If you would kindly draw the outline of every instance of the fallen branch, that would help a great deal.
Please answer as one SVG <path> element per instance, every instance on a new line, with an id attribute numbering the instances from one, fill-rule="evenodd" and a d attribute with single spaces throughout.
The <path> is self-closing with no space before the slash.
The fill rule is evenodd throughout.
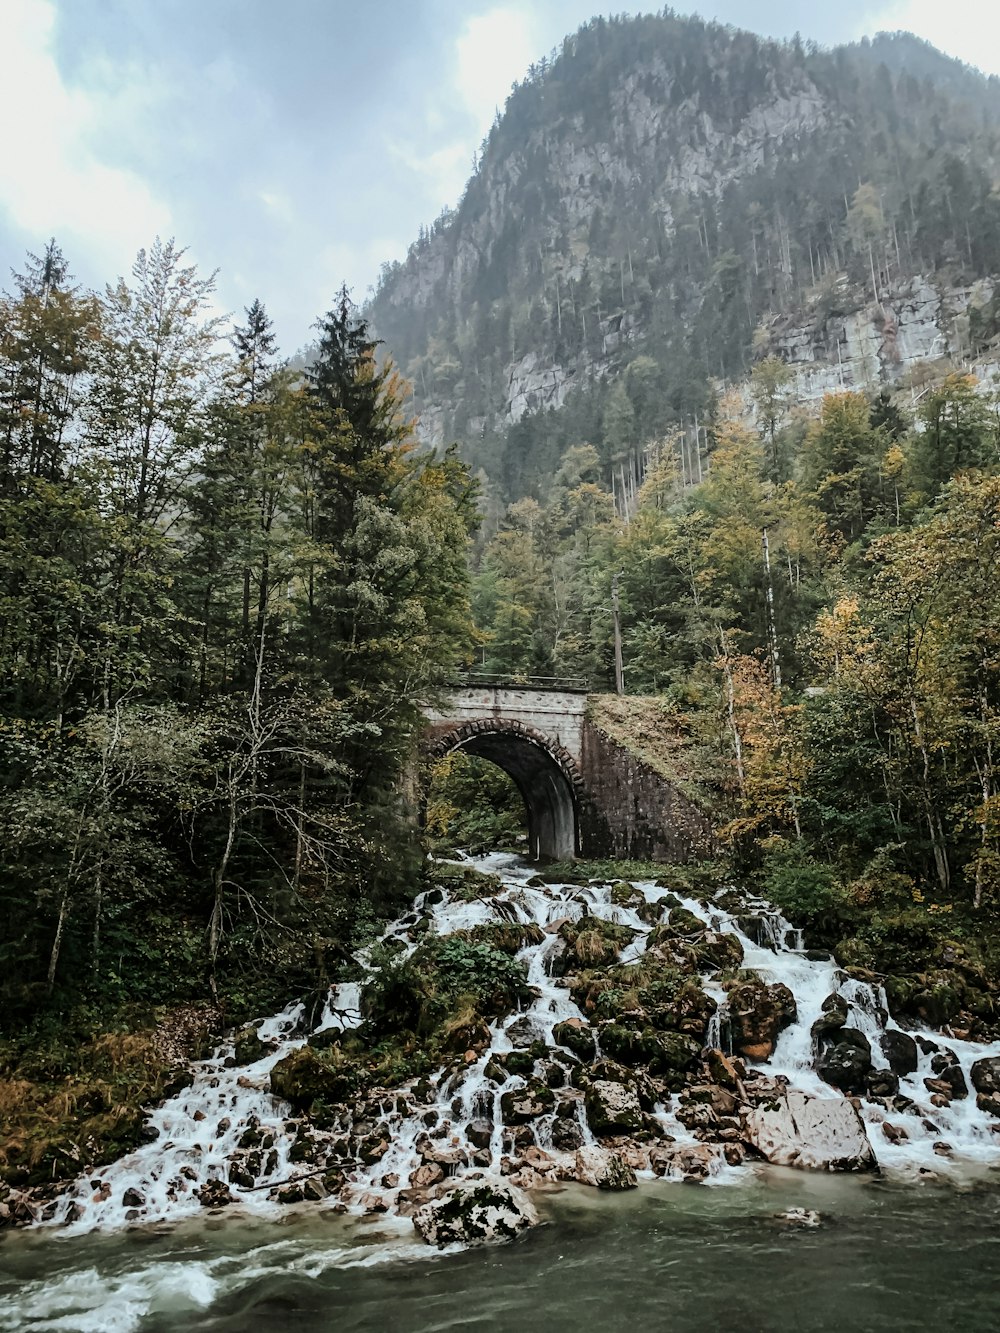
<path id="1" fill-rule="evenodd" d="M 308 1179 L 315 1176 L 324 1174 L 331 1170 L 339 1168 L 353 1168 L 363 1166 L 363 1161 L 349 1161 L 333 1162 L 308 1172 L 302 1173 L 295 1177 L 276 1182 L 269 1181 L 250 1187 L 245 1187 L 242 1192 L 250 1192 L 268 1189 L 276 1189 Z"/>

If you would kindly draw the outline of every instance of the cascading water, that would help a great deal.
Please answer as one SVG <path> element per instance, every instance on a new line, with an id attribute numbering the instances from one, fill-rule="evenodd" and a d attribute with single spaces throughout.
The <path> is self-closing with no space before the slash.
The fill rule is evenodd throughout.
<path id="1" fill-rule="evenodd" d="M 614 901 L 611 885 L 540 884 L 531 867 L 511 856 L 496 854 L 467 863 L 503 879 L 502 892 L 470 901 L 444 889 L 421 895 L 410 914 L 389 926 L 382 939 L 404 955 L 418 947 L 412 927 L 420 916 L 429 917 L 429 929 L 441 935 L 502 921 L 540 928 L 542 938 L 520 950 L 533 1000 L 524 1010 L 491 1025 L 489 1047 L 456 1070 L 437 1072 L 418 1105 L 388 1094 L 372 1112 L 389 1145 L 376 1160 L 345 1162 L 346 1184 L 325 1204 L 347 1212 L 397 1211 L 401 1192 L 418 1182 L 429 1157 L 448 1176 L 509 1170 L 510 1138 L 500 1109 L 504 1095 L 527 1087 L 525 1076 L 487 1074 L 491 1059 L 540 1041 L 551 1047 L 555 1024 L 582 1016 L 567 987 L 551 974 L 560 941 L 557 924 L 587 915 L 630 928 L 636 936 L 621 952 L 623 962 L 642 958 L 651 929 L 650 914 Z M 196 1068 L 193 1083 L 150 1115 L 149 1144 L 79 1183 L 46 1211 L 45 1221 L 62 1224 L 69 1233 L 183 1219 L 223 1190 L 245 1211 L 270 1216 L 282 1210 L 277 1187 L 311 1178 L 294 1154 L 300 1124 L 269 1089 L 270 1069 L 311 1035 L 301 1030 L 302 1006 L 294 1006 L 260 1024 L 259 1037 L 270 1048 L 260 1060 L 235 1066 L 230 1045 Z M 888 1066 L 881 1044 L 884 1032 L 901 1031 L 887 1015 L 884 994 L 840 971 L 832 960 L 803 952 L 797 931 L 765 904 L 749 901 L 739 914 L 688 897 L 681 906 L 719 933 L 737 935 L 743 950 L 743 967 L 769 982 L 782 982 L 794 995 L 798 1018 L 781 1032 L 766 1071 L 817 1097 L 841 1097 L 816 1074 L 813 1025 L 831 995 L 839 996 L 847 1008 L 846 1027 L 867 1036 L 876 1068 Z M 955 1058 L 968 1085 L 973 1061 L 1000 1054 L 1000 1042 L 984 1046 L 916 1031 L 919 1067 L 900 1080 L 900 1091 L 913 1102 L 912 1114 L 892 1115 L 878 1102 L 862 1102 L 861 1111 L 872 1130 L 891 1119 L 890 1131 L 872 1135 L 880 1165 L 893 1171 L 942 1170 L 962 1161 L 1000 1161 L 999 1121 L 977 1107 L 974 1094 L 935 1106 L 923 1081 L 937 1072 L 932 1061 Z M 314 1033 L 350 1028 L 360 1022 L 358 983 L 336 987 Z M 539 1114 L 519 1134 L 550 1153 L 554 1150 L 555 1115 Z M 703 986 L 720 1004 L 707 1035 L 710 1046 L 723 1046 L 726 1032 L 726 992 L 708 979 Z M 666 1104 L 658 1104 L 652 1115 L 677 1144 L 697 1142 Z M 595 1143 L 579 1102 L 573 1138 L 584 1147 Z M 634 885 L 646 903 L 656 903 L 663 887 L 641 882 Z M 721 1161 L 714 1179 L 736 1179 L 745 1168 L 726 1169 Z M 344 1144 L 355 1125 L 345 1124 L 332 1138 Z M 371 950 L 360 962 L 372 969 Z"/>

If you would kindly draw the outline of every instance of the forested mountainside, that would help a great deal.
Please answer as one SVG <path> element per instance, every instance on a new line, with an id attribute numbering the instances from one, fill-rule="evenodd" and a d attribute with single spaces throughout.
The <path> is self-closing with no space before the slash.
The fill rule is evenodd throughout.
<path id="1" fill-rule="evenodd" d="M 1000 86 L 905 33 L 826 51 L 796 42 L 783 44 L 666 11 L 658 16 L 592 20 L 517 85 L 483 145 L 481 159 L 456 210 L 444 214 L 411 248 L 405 262 L 385 266 L 369 311 L 379 334 L 410 381 L 428 439 L 461 439 L 466 457 L 490 479 L 504 501 L 544 495 L 566 447 L 586 440 L 598 448 L 605 479 L 639 464 L 645 443 L 672 425 L 705 421 L 719 381 L 738 381 L 769 351 L 827 374 L 806 387 L 815 399 L 826 389 L 897 381 L 915 362 L 947 353 L 974 356 L 997 330 L 991 284 L 973 284 L 1000 270 L 1000 195 L 993 189 L 1000 142 Z"/>

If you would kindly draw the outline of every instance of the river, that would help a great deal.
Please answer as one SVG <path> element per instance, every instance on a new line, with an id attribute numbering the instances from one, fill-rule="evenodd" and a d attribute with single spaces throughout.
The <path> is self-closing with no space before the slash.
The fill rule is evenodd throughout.
<path id="1" fill-rule="evenodd" d="M 547 1223 L 506 1246 L 439 1255 L 416 1243 L 409 1224 L 382 1220 L 360 1224 L 299 1213 L 281 1222 L 196 1221 L 164 1233 L 139 1230 L 73 1239 L 43 1232 L 11 1234 L 0 1248 L 0 1326 L 4 1329 L 163 1333 L 191 1329 L 231 1333 L 352 1333 L 436 1333 L 457 1328 L 532 1333 L 740 1330 L 744 1333 L 834 1330 L 992 1330 L 1000 1326 L 1000 1190 L 990 1177 L 918 1185 L 761 1168 L 737 1185 L 699 1186 L 662 1182 L 616 1196 L 572 1186 L 543 1204 Z M 773 1215 L 792 1206 L 821 1212 L 817 1228 L 790 1227 Z"/>
<path id="2" fill-rule="evenodd" d="M 278 1134 L 284 1112 L 266 1093 L 268 1070 L 282 1051 L 300 1042 L 278 1014 L 260 1025 L 280 1046 L 256 1065 L 226 1069 L 223 1050 L 202 1068 L 194 1085 L 153 1114 L 161 1138 L 104 1173 L 111 1197 L 94 1204 L 86 1181 L 68 1194 L 53 1223 L 77 1213 L 74 1221 L 5 1234 L 0 1244 L 0 1329 L 103 1333 L 159 1333 L 168 1330 L 396 1330 L 417 1333 L 456 1329 L 527 1330 L 676 1330 L 995 1329 L 1000 1323 L 1000 1155 L 990 1118 L 969 1098 L 933 1112 L 938 1126 L 923 1133 L 919 1116 L 908 1119 L 912 1136 L 901 1145 L 883 1142 L 877 1105 L 866 1110 L 884 1175 L 844 1176 L 789 1171 L 761 1164 L 717 1171 L 703 1184 L 647 1177 L 640 1189 L 617 1194 L 566 1183 L 537 1199 L 544 1224 L 509 1245 L 440 1253 L 427 1249 L 406 1218 L 320 1207 L 286 1208 L 269 1201 L 266 1189 L 239 1194 L 240 1207 L 205 1214 L 191 1192 L 175 1191 L 184 1168 L 206 1180 L 225 1175 L 227 1146 L 251 1116 L 266 1116 Z M 808 1036 L 810 1026 L 831 987 L 851 1002 L 852 1023 L 876 1036 L 885 1019 L 876 995 L 837 972 L 831 961 L 805 956 L 778 917 L 756 944 L 729 913 L 690 899 L 685 906 L 741 937 L 747 966 L 786 982 L 795 993 L 800 1020 L 783 1034 L 771 1065 L 813 1092 L 836 1096 L 811 1073 Z M 572 908 L 631 922 L 632 909 L 614 905 L 609 888 L 528 884 L 532 869 L 509 858 L 489 858 L 479 864 L 503 874 L 506 890 L 491 901 L 439 899 L 430 909 L 441 934 L 500 912 L 503 919 L 555 920 Z M 570 1001 L 542 964 L 551 939 L 524 952 L 538 997 L 528 1012 L 549 1034 Z M 396 1126 L 392 1163 L 404 1182 L 415 1158 L 416 1122 Z M 477 1064 L 466 1073 L 462 1118 L 481 1105 L 488 1088 Z M 991 1048 L 951 1042 L 964 1067 Z M 129 1186 L 146 1197 L 141 1215 L 120 1201 Z M 817 1214 L 806 1226 L 780 1216 L 793 1208 Z M 937 1135 L 947 1134 L 951 1154 L 943 1158 L 932 1149 Z M 924 1097 L 919 1070 L 905 1085 L 914 1098 Z M 452 1083 L 439 1101 L 442 1116 L 455 1103 Z M 373 1188 L 389 1157 L 357 1189 Z M 503 1028 L 496 1027 L 493 1046 L 510 1048 Z M 287 1155 L 279 1142 L 279 1175 Z"/>

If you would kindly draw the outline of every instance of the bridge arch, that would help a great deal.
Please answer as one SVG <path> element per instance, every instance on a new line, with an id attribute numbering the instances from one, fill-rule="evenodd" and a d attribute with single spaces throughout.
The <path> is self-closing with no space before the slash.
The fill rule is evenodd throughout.
<path id="1" fill-rule="evenodd" d="M 569 751 L 526 723 L 494 717 L 465 722 L 438 736 L 429 748 L 430 758 L 439 759 L 458 749 L 494 763 L 509 775 L 521 793 L 527 811 L 530 854 L 532 858 L 573 859 L 580 847 L 580 807 L 585 785 L 576 763 Z"/>

